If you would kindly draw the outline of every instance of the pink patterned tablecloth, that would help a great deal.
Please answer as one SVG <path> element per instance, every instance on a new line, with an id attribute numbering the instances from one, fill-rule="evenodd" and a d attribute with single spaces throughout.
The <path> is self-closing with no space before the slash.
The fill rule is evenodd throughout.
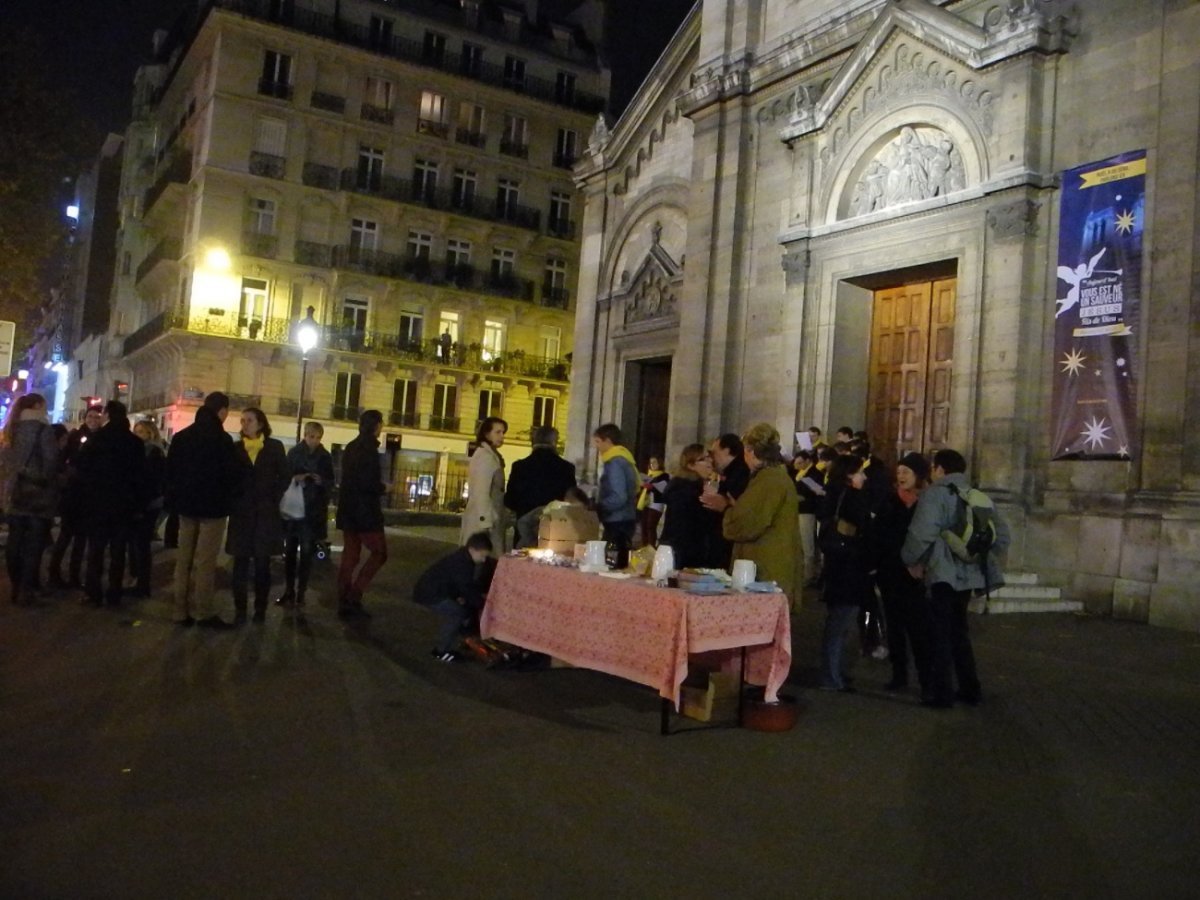
<path id="1" fill-rule="evenodd" d="M 766 699 L 774 701 L 788 674 L 791 662 L 789 604 L 784 594 L 693 595 L 677 589 L 657 588 L 644 579 L 619 580 L 507 556 L 500 560 L 481 619 L 481 634 L 549 655 L 578 666 L 601 671 L 653 687 L 678 708 L 681 684 L 688 673 L 688 654 L 747 648 L 746 681 L 766 686 Z"/>

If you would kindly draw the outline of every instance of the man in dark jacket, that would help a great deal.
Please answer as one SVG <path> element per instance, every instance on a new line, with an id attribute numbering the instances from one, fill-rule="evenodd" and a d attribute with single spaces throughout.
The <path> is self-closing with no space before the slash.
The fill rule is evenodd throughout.
<path id="1" fill-rule="evenodd" d="M 288 471 L 293 483 L 301 486 L 304 509 L 303 518 L 284 518 L 285 546 L 285 591 L 276 603 L 297 609 L 297 619 L 302 621 L 305 596 L 317 543 L 327 540 L 327 522 L 330 491 L 335 481 L 331 455 L 322 444 L 323 427 L 319 422 L 311 421 L 304 426 L 303 439 L 287 452 Z"/>
<path id="2" fill-rule="evenodd" d="M 86 537 L 80 520 L 81 484 L 75 465 L 79 452 L 101 428 L 104 408 L 99 405 L 88 406 L 82 426 L 70 433 L 60 461 L 64 474 L 63 486 L 59 498 L 59 530 L 51 552 L 49 567 L 49 586 L 56 589 L 81 587 L 80 577 L 86 544 Z M 62 574 L 62 563 L 70 549 L 68 579 L 64 581 Z"/>
<path id="3" fill-rule="evenodd" d="M 719 476 L 716 491 L 707 490 L 702 494 L 701 502 L 704 507 L 722 514 L 715 521 L 714 549 L 715 557 L 723 568 L 730 567 L 732 555 L 732 543 L 724 538 L 722 521 L 725 510 L 729 507 L 731 497 L 735 502 L 749 486 L 751 473 L 745 461 L 743 444 L 739 436 L 733 433 L 726 433 L 714 440 L 710 447 L 714 467 Z"/>
<path id="4" fill-rule="evenodd" d="M 513 463 L 504 497 L 505 506 L 513 511 L 517 526 L 516 548 L 536 545 L 537 541 L 537 521 L 542 507 L 553 501 L 562 499 L 566 492 L 577 485 L 575 465 L 559 457 L 557 450 L 558 432 L 553 427 L 541 426 L 533 430 L 532 439 L 533 449 L 529 456 Z"/>
<path id="5" fill-rule="evenodd" d="M 420 577 L 415 585 L 413 598 L 416 602 L 429 608 L 443 619 L 432 655 L 441 662 L 454 662 L 458 657 L 456 649 L 459 634 L 465 624 L 473 620 L 482 608 L 484 600 L 481 584 L 481 568 L 494 548 L 489 533 L 485 531 L 470 536 L 466 544 L 433 564 Z"/>
<path id="6" fill-rule="evenodd" d="M 84 602 L 94 606 L 103 605 L 118 606 L 121 598 L 125 569 L 127 544 L 134 517 L 143 507 L 148 491 L 145 469 L 145 453 L 141 440 L 131 432 L 125 404 L 112 400 L 105 407 L 102 427 L 81 447 L 75 461 L 80 493 L 79 519 L 81 530 L 87 537 L 87 558 Z M 107 591 L 102 589 L 101 582 L 106 550 L 110 556 Z"/>
<path id="7" fill-rule="evenodd" d="M 341 475 L 335 525 L 343 531 L 343 554 L 338 574 L 338 614 L 340 618 L 370 617 L 362 605 L 362 597 L 377 572 L 388 559 L 382 510 L 383 480 L 378 449 L 383 417 L 381 412 L 372 409 L 362 412 L 359 422 L 359 435 L 346 446 L 341 458 Z M 369 554 L 359 571 L 355 573 L 364 547 Z"/>
<path id="8" fill-rule="evenodd" d="M 166 485 L 166 507 L 180 516 L 179 543 L 174 580 L 176 623 L 186 627 L 195 624 L 216 630 L 234 627 L 217 615 L 213 606 L 215 569 L 227 518 L 230 514 L 233 489 L 240 479 L 231 436 L 222 428 L 229 406 L 229 398 L 222 392 L 212 392 L 197 411 L 194 424 L 183 429 L 173 438 L 167 458 Z"/>

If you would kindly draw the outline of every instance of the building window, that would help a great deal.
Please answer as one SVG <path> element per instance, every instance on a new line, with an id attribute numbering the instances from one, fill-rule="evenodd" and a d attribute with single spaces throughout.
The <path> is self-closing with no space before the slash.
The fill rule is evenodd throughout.
<path id="1" fill-rule="evenodd" d="M 482 420 L 491 416 L 501 417 L 503 408 L 503 392 L 495 389 L 480 389 L 479 396 L 477 420 Z"/>
<path id="2" fill-rule="evenodd" d="M 496 320 L 485 320 L 482 344 L 482 356 L 485 361 L 496 359 L 502 354 L 504 347 L 504 323 Z"/>
<path id="3" fill-rule="evenodd" d="M 483 59 L 483 46 L 463 41 L 460 59 L 460 71 L 465 75 L 472 77 L 479 77 L 482 69 Z"/>
<path id="4" fill-rule="evenodd" d="M 510 55 L 506 55 L 505 59 L 503 76 L 504 86 L 511 89 L 520 90 L 524 88 L 526 80 L 526 63 L 524 59 Z"/>
<path id="5" fill-rule="evenodd" d="M 505 178 L 500 178 L 497 183 L 496 210 L 499 219 L 511 220 L 516 218 L 519 202 L 519 184 L 516 180 Z"/>
<path id="6" fill-rule="evenodd" d="M 457 142 L 483 148 L 486 142 L 484 131 L 484 107 L 478 104 L 464 101 L 460 105 L 456 137 Z"/>
<path id="7" fill-rule="evenodd" d="M 389 50 L 391 46 L 394 32 L 394 21 L 388 18 L 372 15 L 370 18 L 368 38 L 371 48 Z"/>
<path id="8" fill-rule="evenodd" d="M 394 98 L 394 86 L 389 80 L 368 76 L 365 83 L 364 97 L 361 109 L 361 115 L 364 120 L 385 124 L 391 124 L 394 120 L 393 106 Z"/>
<path id="9" fill-rule="evenodd" d="M 250 233 L 258 235 L 274 235 L 276 222 L 276 204 L 274 200 L 262 198 L 250 198 L 249 203 L 247 229 Z"/>
<path id="10" fill-rule="evenodd" d="M 270 50 L 264 52 L 262 69 L 258 87 L 258 92 L 262 95 L 283 99 L 291 99 L 291 59 L 289 55 Z"/>
<path id="11" fill-rule="evenodd" d="M 471 243 L 467 241 L 458 239 L 449 239 L 447 242 L 447 264 L 454 267 L 469 266 L 471 254 Z"/>
<path id="12" fill-rule="evenodd" d="M 360 414 L 361 373 L 338 372 L 335 379 L 334 402 L 332 413 L 332 418 L 344 420 L 357 420 Z"/>
<path id="13" fill-rule="evenodd" d="M 281 158 L 285 156 L 287 129 L 287 124 L 285 120 L 275 118 L 261 117 L 256 121 L 255 150 L 260 153 Z"/>
<path id="14" fill-rule="evenodd" d="M 416 420 L 418 404 L 418 384 L 416 380 L 404 379 L 395 379 L 393 389 L 392 408 L 393 414 L 391 424 L 412 427 L 418 425 Z"/>
<path id="15" fill-rule="evenodd" d="M 384 165 L 384 150 L 361 145 L 359 146 L 356 173 L 356 188 L 363 191 L 378 192 L 381 188 Z"/>
<path id="16" fill-rule="evenodd" d="M 439 341 L 444 343 L 453 344 L 459 342 L 459 314 L 456 312 L 444 311 L 440 313 L 439 328 Z M 448 362 L 447 356 L 443 354 L 443 362 Z M 449 338 L 448 342 L 446 339 L 447 335 Z"/>
<path id="17" fill-rule="evenodd" d="M 571 216 L 571 198 L 568 193 L 560 191 L 551 191 L 550 196 L 549 216 L 548 227 L 551 234 L 562 237 L 572 237 Z"/>
<path id="18" fill-rule="evenodd" d="M 352 251 L 359 251 L 372 252 L 377 249 L 379 232 L 378 223 L 366 219 L 352 218 L 351 223 L 350 246 Z"/>
<path id="19" fill-rule="evenodd" d="M 495 248 L 493 252 L 491 271 L 494 280 L 500 281 L 511 278 L 514 274 L 515 262 L 515 252 L 507 249 Z"/>
<path id="20" fill-rule="evenodd" d="M 565 261 L 558 259 L 548 259 L 545 268 L 542 294 L 544 306 L 553 308 L 566 309 L 568 305 L 569 297 L 567 285 L 567 267 Z"/>
<path id="21" fill-rule="evenodd" d="M 556 360 L 560 357 L 561 335 L 561 328 L 554 326 L 543 326 L 540 335 L 540 344 L 539 348 L 542 356 L 547 359 L 552 360 Z"/>
<path id="22" fill-rule="evenodd" d="M 412 199 L 432 204 L 437 187 L 438 163 L 418 158 L 414 162 L 412 185 Z"/>
<path id="23" fill-rule="evenodd" d="M 533 402 L 533 408 L 532 427 L 556 427 L 556 416 L 557 398 L 544 396 L 535 396 Z"/>
<path id="24" fill-rule="evenodd" d="M 458 423 L 456 419 L 457 403 L 457 386 L 453 384 L 437 383 L 434 386 L 432 413 L 429 427 L 434 430 L 451 431 L 458 431 Z"/>
<path id="25" fill-rule="evenodd" d="M 423 48 L 423 58 L 425 62 L 439 66 L 443 63 L 446 49 L 446 35 L 437 32 L 426 31 L 424 35 Z"/>
<path id="26" fill-rule="evenodd" d="M 451 202 L 454 208 L 469 211 L 474 209 L 477 184 L 477 176 L 474 171 L 456 168 L 453 173 Z"/>
<path id="27" fill-rule="evenodd" d="M 504 117 L 504 130 L 501 138 L 500 149 L 501 153 L 522 158 L 528 158 L 528 124 L 526 118 L 507 112 Z"/>
<path id="28" fill-rule="evenodd" d="M 268 298 L 268 283 L 265 279 L 243 278 L 242 283 L 238 325 L 242 335 L 254 339 L 258 337 L 261 326 L 266 317 Z"/>
<path id="29" fill-rule="evenodd" d="M 421 94 L 418 123 L 418 132 L 444 138 L 448 132 L 447 121 L 447 104 L 445 96 L 432 91 L 424 90 Z"/>
<path id="30" fill-rule="evenodd" d="M 431 233 L 410 230 L 408 234 L 408 239 L 407 246 L 410 259 L 430 260 L 433 238 Z"/>
<path id="31" fill-rule="evenodd" d="M 559 71 L 556 76 L 555 89 L 555 98 L 560 103 L 569 104 L 574 102 L 576 87 L 576 76 L 572 73 L 563 71 Z"/>
<path id="32" fill-rule="evenodd" d="M 347 297 L 342 300 L 342 327 L 347 333 L 362 334 L 366 332 L 367 328 L 370 304 L 369 299 L 362 297 Z"/>
<path id="33" fill-rule="evenodd" d="M 403 310 L 400 317 L 399 338 L 402 348 L 418 350 L 423 339 L 423 315 L 420 311 Z"/>
<path id="34" fill-rule="evenodd" d="M 578 138 L 578 133 L 571 129 L 559 128 L 557 132 L 556 147 L 553 161 L 555 166 L 562 168 L 571 168 L 575 163 L 577 158 Z"/>

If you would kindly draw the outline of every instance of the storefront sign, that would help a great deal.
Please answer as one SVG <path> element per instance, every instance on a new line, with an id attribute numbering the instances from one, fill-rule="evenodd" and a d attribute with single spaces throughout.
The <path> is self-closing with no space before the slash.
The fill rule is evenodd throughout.
<path id="1" fill-rule="evenodd" d="M 1140 318 L 1146 161 L 1145 151 L 1135 151 L 1066 171 L 1063 175 L 1055 305 L 1054 370 L 1052 410 L 1053 459 L 1130 459 L 1137 451 L 1137 330 Z"/>

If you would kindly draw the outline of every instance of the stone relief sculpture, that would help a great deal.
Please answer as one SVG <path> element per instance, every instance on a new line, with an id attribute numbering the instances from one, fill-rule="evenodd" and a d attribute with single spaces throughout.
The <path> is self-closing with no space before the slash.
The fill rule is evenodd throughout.
<path id="1" fill-rule="evenodd" d="M 653 273 L 639 284 L 626 305 L 624 318 L 626 324 L 675 315 L 677 308 L 677 300 L 666 278 L 661 273 Z"/>
<path id="2" fill-rule="evenodd" d="M 904 126 L 897 137 L 885 146 L 866 166 L 854 185 L 848 215 L 852 217 L 863 215 L 903 203 L 943 196 L 966 187 L 966 181 L 962 158 L 952 139 L 939 129 Z"/>
<path id="3" fill-rule="evenodd" d="M 604 113 L 599 113 L 589 137 L 587 151 L 589 155 L 595 155 L 603 152 L 610 138 L 610 132 Z"/>

